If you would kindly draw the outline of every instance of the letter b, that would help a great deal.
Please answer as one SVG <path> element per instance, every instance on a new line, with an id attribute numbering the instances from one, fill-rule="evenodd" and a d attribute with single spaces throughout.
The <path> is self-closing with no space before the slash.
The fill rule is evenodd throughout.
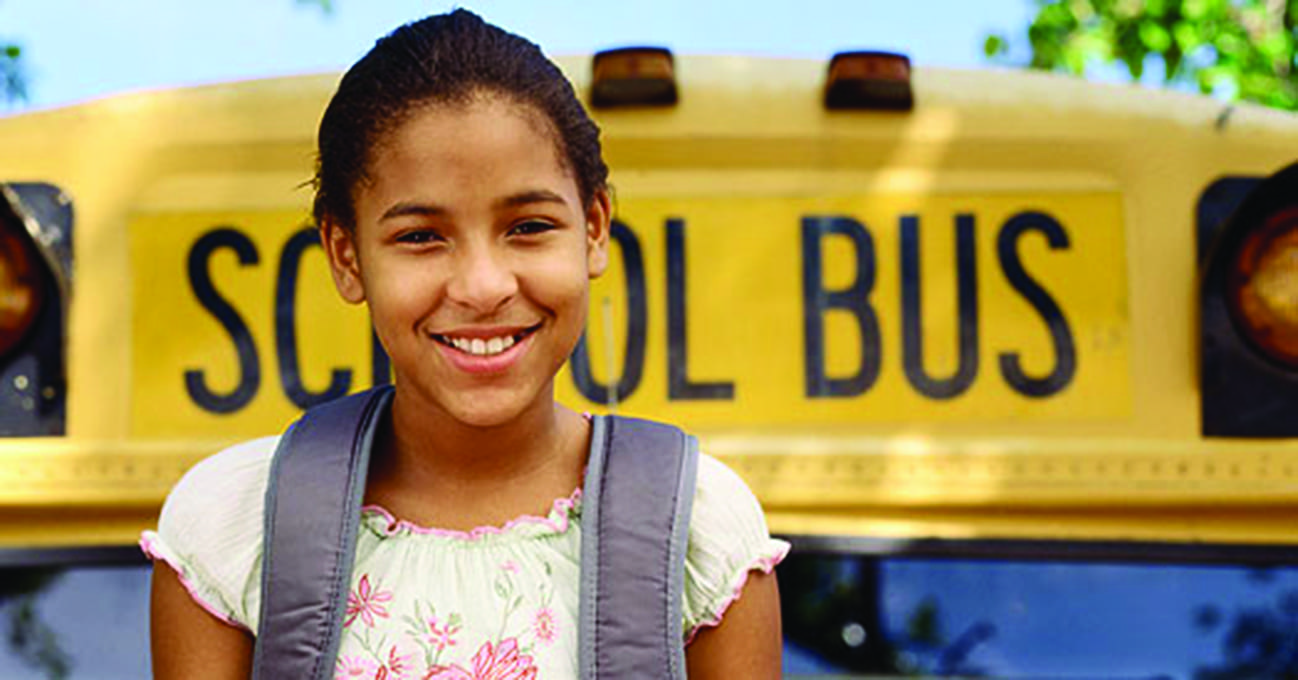
<path id="1" fill-rule="evenodd" d="M 868 299 L 875 282 L 875 256 L 873 238 L 861 223 L 848 216 L 804 217 L 802 221 L 803 284 L 805 361 L 805 389 L 808 397 L 848 397 L 862 394 L 874 384 L 879 375 L 881 360 L 880 336 L 877 316 Z M 824 314 L 833 308 L 850 313 L 858 326 L 862 360 L 855 373 L 847 377 L 832 378 L 826 375 Z M 823 284 L 822 245 L 824 237 L 831 234 L 846 236 L 851 242 L 857 263 L 856 276 L 847 288 L 840 290 L 826 290 Z"/>

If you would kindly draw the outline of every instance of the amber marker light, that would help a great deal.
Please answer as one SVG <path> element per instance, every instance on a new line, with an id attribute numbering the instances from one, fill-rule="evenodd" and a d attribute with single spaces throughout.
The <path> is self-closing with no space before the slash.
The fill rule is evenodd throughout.
<path id="1" fill-rule="evenodd" d="M 1298 369 L 1298 206 L 1292 206 L 1273 213 L 1255 230 L 1244 239 L 1227 277 L 1227 300 L 1234 321 L 1246 337 L 1264 354 L 1290 368 Z"/>
<path id="2" fill-rule="evenodd" d="M 914 104 L 911 83 L 911 67 L 909 58 L 902 54 L 874 51 L 855 51 L 836 53 L 830 63 L 825 87 L 824 106 L 831 110 L 878 110 L 907 111 L 913 109 Z"/>
<path id="3" fill-rule="evenodd" d="M 669 49 L 657 47 L 630 47 L 599 52 L 594 56 L 591 101 L 592 107 L 601 108 L 632 106 L 670 106 L 677 103 L 678 98 L 673 55 Z"/>

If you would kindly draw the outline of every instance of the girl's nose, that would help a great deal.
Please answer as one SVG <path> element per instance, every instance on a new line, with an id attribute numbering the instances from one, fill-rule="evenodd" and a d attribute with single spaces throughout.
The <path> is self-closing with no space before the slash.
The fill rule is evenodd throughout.
<path id="1" fill-rule="evenodd" d="M 518 281 L 515 274 L 501 255 L 488 246 L 469 246 L 461 249 L 457 255 L 453 273 L 447 288 L 447 295 L 452 301 L 481 313 L 492 313 L 504 306 L 518 291 Z"/>

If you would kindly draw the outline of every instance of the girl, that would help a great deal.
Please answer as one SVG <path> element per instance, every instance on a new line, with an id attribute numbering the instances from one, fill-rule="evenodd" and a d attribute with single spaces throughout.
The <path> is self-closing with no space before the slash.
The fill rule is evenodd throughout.
<path id="1" fill-rule="evenodd" d="M 576 678 L 581 488 L 591 430 L 589 420 L 554 401 L 554 379 L 585 327 L 589 282 L 606 269 L 611 207 L 597 131 L 562 74 L 533 45 L 459 10 L 401 27 L 383 39 L 344 76 L 320 123 L 315 213 L 337 290 L 348 303 L 366 303 L 395 372 L 395 397 L 374 449 L 336 671 L 338 678 L 542 679 Z M 156 532 L 145 532 L 141 546 L 156 561 L 152 599 L 152 646 L 155 677 L 162 679 L 248 678 L 259 610 L 263 497 L 276 437 L 233 446 L 194 467 L 168 497 Z M 789 547 L 768 537 L 759 505 L 741 481 L 716 460 L 700 459 L 687 557 L 682 634 L 691 678 L 776 678 L 779 674 L 781 642 L 777 593 L 772 570 Z"/>

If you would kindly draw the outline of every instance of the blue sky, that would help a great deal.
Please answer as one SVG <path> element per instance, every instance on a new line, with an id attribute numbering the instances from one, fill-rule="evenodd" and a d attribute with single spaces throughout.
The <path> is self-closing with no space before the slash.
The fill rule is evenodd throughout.
<path id="1" fill-rule="evenodd" d="M 567 0 L 432 0 L 336 0 L 332 15 L 293 0 L 0 0 L 0 38 L 24 47 L 31 81 L 29 109 L 55 106 L 125 90 L 309 72 L 340 71 L 364 53 L 377 37 L 403 22 L 459 5 L 474 10 L 493 22 L 531 38 L 552 54 L 588 53 L 603 48 L 636 44 L 663 44 L 680 53 L 741 54 L 827 58 L 836 50 L 859 48 L 904 51 L 918 65 L 985 68 L 981 50 L 986 33 L 999 30 L 1020 38 L 1032 12 L 1032 0 L 925 0 L 906 2 L 878 0 L 809 0 L 774 2 L 683 0 L 621 0 L 614 2 Z"/>

